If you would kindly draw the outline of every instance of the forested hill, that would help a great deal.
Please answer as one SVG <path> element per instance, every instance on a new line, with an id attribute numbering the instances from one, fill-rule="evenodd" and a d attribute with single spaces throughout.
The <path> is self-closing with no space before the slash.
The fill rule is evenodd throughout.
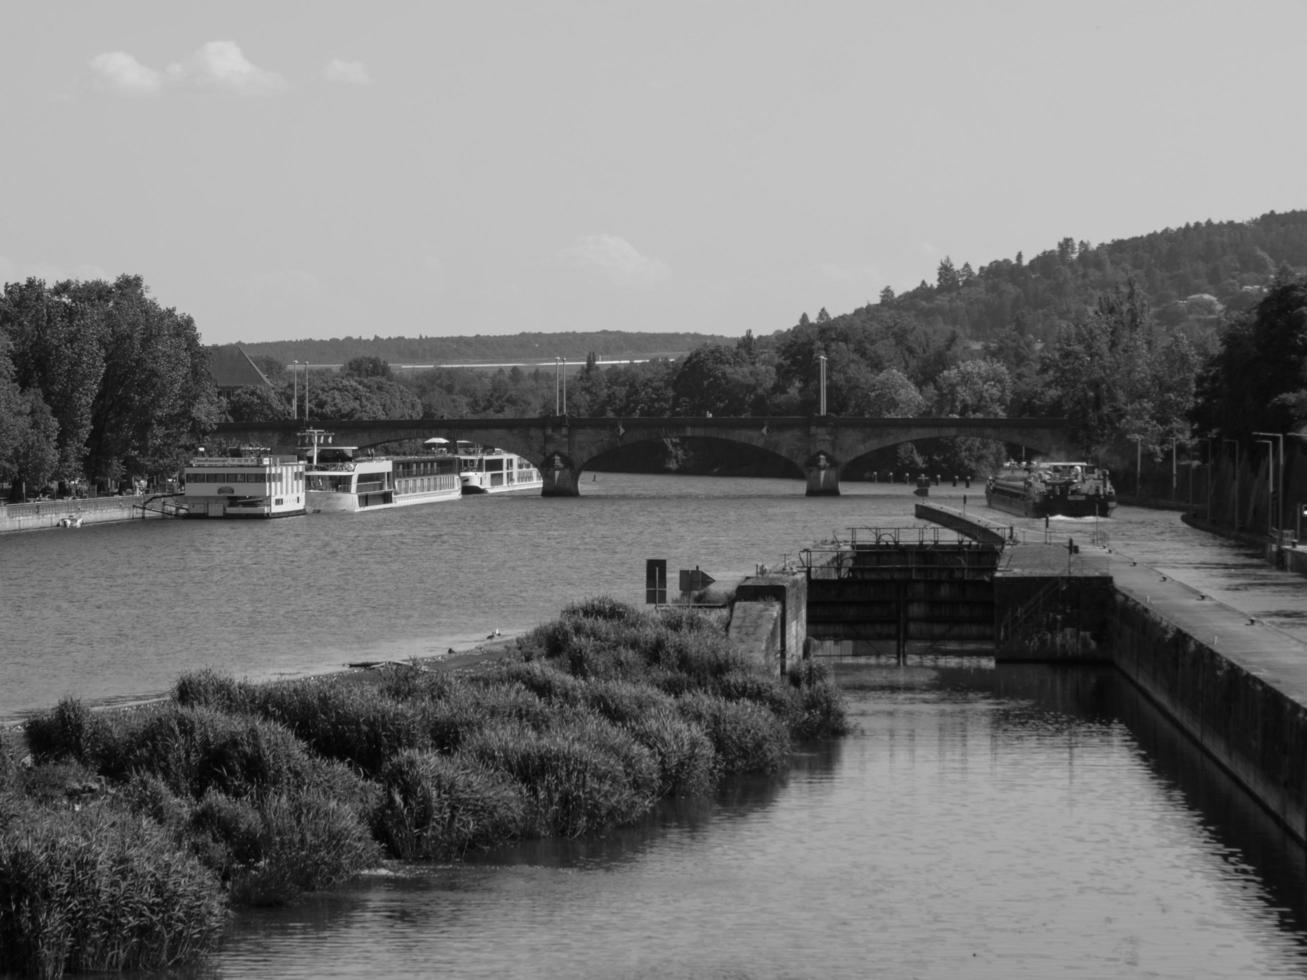
<path id="1" fill-rule="evenodd" d="M 896 296 L 887 288 L 876 303 L 848 314 L 855 320 L 877 319 L 888 313 L 907 314 L 924 325 L 956 330 L 964 339 L 993 341 L 1012 331 L 1021 336 L 1051 341 L 1060 327 L 1076 319 L 1102 295 L 1130 280 L 1149 303 L 1163 327 L 1210 325 L 1221 312 L 1247 308 L 1259 299 L 1265 286 L 1278 274 L 1307 273 L 1307 210 L 1282 213 L 1272 212 L 1250 221 L 1200 222 L 1100 245 L 1065 237 L 1055 248 L 1028 259 L 1018 255 L 976 267 L 947 258 L 938 265 L 933 285 L 923 280 L 915 290 Z"/>
<path id="2" fill-rule="evenodd" d="M 552 363 L 559 355 L 571 362 L 584 362 L 591 352 L 600 360 L 678 358 L 705 344 L 734 344 L 739 338 L 689 333 L 646 333 L 611 331 L 583 333 L 529 333 L 444 337 L 348 337 L 336 339 L 283 341 L 240 344 L 241 348 L 253 358 L 270 358 L 285 364 L 297 361 L 324 364 L 343 364 L 360 357 L 377 357 L 393 365 L 412 364 L 428 365 Z"/>
<path id="3" fill-rule="evenodd" d="M 994 343 L 1013 336 L 1047 342 L 1095 305 L 1098 297 L 1131 280 L 1163 328 L 1210 332 L 1222 314 L 1252 307 L 1275 276 L 1307 273 L 1307 210 L 1267 214 L 1249 221 L 1204 221 L 1098 245 L 1068 237 L 1049 250 L 1027 259 L 1022 254 L 976 266 L 947 257 L 934 272 L 934 283 L 924 280 L 913 290 L 897 295 L 887 287 L 875 303 L 834 317 L 852 327 L 874 329 L 905 319 L 932 334 L 955 332 L 962 340 Z M 693 333 L 641 333 L 614 331 L 406 338 L 381 336 L 251 343 L 240 345 L 251 357 L 339 365 L 359 357 L 378 357 L 392 364 L 510 364 L 551 362 L 559 355 L 574 363 L 593 353 L 601 360 L 678 358 L 705 344 L 734 345 L 740 337 Z M 762 336 L 778 332 L 773 323 L 732 325 Z M 823 308 L 817 319 L 832 319 Z"/>

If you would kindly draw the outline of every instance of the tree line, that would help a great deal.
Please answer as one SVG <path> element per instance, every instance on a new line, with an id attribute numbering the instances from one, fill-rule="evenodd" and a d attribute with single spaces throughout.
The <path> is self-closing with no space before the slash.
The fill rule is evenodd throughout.
<path id="1" fill-rule="evenodd" d="M 594 352 L 581 364 L 535 368 L 393 370 L 382 342 L 333 371 L 314 370 L 304 392 L 304 370 L 265 353 L 254 356 L 272 385 L 217 393 L 207 369 L 208 356 L 190 317 L 155 303 L 140 277 L 124 276 L 112 282 L 9 283 L 0 297 L 0 479 L 15 499 L 55 482 L 112 489 L 126 478 L 174 473 L 217 422 L 309 418 L 317 422 L 361 418 L 536 417 L 565 408 L 570 415 L 619 417 L 812 415 L 818 412 L 857 417 L 1014 416 L 1066 417 L 1085 456 L 1115 469 L 1196 445 L 1199 436 L 1294 430 L 1307 416 L 1307 330 L 1302 273 L 1307 267 L 1307 211 L 1242 223 L 1200 224 L 1095 248 L 1069 239 L 1028 262 L 1001 260 L 978 270 L 941 261 L 936 283 L 832 317 L 825 309 L 772 334 L 701 343 L 684 356 L 605 365 Z M 965 439 L 896 447 L 867 468 L 982 474 L 1019 449 Z M 1216 290 L 1180 296 L 1188 288 Z"/>
<path id="2" fill-rule="evenodd" d="M 141 277 L 123 275 L 114 281 L 62 282 L 49 286 L 37 278 L 7 285 L 0 300 L 0 482 L 9 484 L 9 499 L 21 499 L 40 492 L 53 481 L 72 493 L 90 486 L 102 491 L 116 488 L 126 478 L 177 471 L 199 436 L 225 415 L 208 370 L 208 358 L 192 318 L 151 299 Z"/>

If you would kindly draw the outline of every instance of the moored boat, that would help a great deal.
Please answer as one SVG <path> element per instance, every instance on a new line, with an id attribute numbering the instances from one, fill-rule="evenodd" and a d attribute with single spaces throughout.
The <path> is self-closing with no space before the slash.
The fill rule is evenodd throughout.
<path id="1" fill-rule="evenodd" d="M 306 507 L 313 513 L 354 512 L 428 503 L 460 498 L 459 458 L 440 449 L 420 454 L 387 456 L 350 446 L 332 444 L 330 434 L 320 430 L 306 430 L 301 436 L 301 450 L 306 462 Z"/>
<path id="2" fill-rule="evenodd" d="M 460 440 L 455 448 L 460 462 L 460 472 L 463 494 L 497 493 L 520 490 L 539 489 L 543 487 L 543 478 L 539 470 L 528 460 L 516 454 L 497 448 L 480 447 L 469 442 Z"/>
<path id="3" fill-rule="evenodd" d="M 201 448 L 183 470 L 184 489 L 176 509 L 178 515 L 187 518 L 273 518 L 302 515 L 306 512 L 305 493 L 305 462 L 293 455 L 275 454 L 267 447 L 241 446 L 210 456 Z"/>
<path id="4" fill-rule="evenodd" d="M 1116 495 L 1108 471 L 1081 461 L 1040 461 L 1033 463 L 1008 463 L 1003 470 L 989 478 L 986 487 L 986 503 L 990 507 L 1026 517 L 1067 516 L 1071 517 L 1110 516 L 1117 504 Z"/>

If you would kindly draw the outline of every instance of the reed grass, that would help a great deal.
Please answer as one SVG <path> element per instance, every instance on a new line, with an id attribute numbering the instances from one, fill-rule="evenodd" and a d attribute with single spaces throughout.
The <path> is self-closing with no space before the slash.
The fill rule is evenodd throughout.
<path id="1" fill-rule="evenodd" d="M 101 806 L 79 811 L 42 808 L 37 816 L 0 825 L 0 973 L 56 979 L 66 972 L 83 973 L 166 968 L 195 960 L 215 948 L 225 921 L 225 904 L 210 872 L 174 845 L 164 830 L 156 825 Z"/>
<path id="2" fill-rule="evenodd" d="M 732 701 L 717 695 L 701 693 L 686 694 L 677 700 L 678 708 L 686 719 L 701 726 L 712 743 L 716 756 L 718 770 L 721 775 L 779 772 L 787 760 L 790 747 L 789 732 L 785 721 L 755 701 Z"/>
<path id="3" fill-rule="evenodd" d="M 408 750 L 391 760 L 381 777 L 385 800 L 377 812 L 377 835 L 393 856 L 407 860 L 460 858 L 471 849 L 488 847 L 521 835 L 526 825 L 526 801 L 523 786 L 505 772 L 485 766 L 465 753 L 446 755 Z"/>
<path id="4" fill-rule="evenodd" d="M 658 783 L 658 768 L 651 752 L 632 737 L 592 715 L 555 730 L 535 734 L 518 723 L 502 723 L 485 729 L 469 740 L 465 752 L 484 765 L 506 772 L 521 784 L 528 800 L 525 832 L 532 836 L 576 837 L 633 821 L 650 810 Z"/>
<path id="5" fill-rule="evenodd" d="M 54 977 L 64 970 L 133 969 L 194 959 L 213 945 L 227 900 L 246 905 L 278 904 L 346 879 L 388 855 L 406 860 L 456 859 L 471 851 L 525 836 L 582 836 L 639 820 L 663 797 L 706 797 L 730 774 L 775 773 L 785 766 L 792 739 L 832 737 L 848 730 L 842 703 L 826 672 L 805 663 L 785 681 L 759 676 L 712 619 L 686 610 L 655 614 L 601 596 L 576 603 L 517 642 L 511 661 L 466 677 L 439 673 L 415 664 L 363 682 L 357 677 L 257 685 L 201 670 L 179 678 L 169 702 L 135 711 L 98 713 L 69 698 L 28 721 L 23 732 L 36 767 L 24 766 L 0 743 L 0 970 Z"/>

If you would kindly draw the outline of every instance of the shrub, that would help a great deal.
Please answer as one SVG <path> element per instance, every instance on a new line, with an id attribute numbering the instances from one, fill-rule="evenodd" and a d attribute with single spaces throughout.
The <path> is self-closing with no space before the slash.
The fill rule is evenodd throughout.
<path id="1" fill-rule="evenodd" d="M 632 606 L 607 596 L 599 596 L 585 599 L 567 606 L 563 609 L 560 618 L 594 620 L 626 624 L 640 622 L 646 615 Z"/>
<path id="2" fill-rule="evenodd" d="M 757 702 L 788 723 L 798 710 L 798 702 L 794 689 L 783 680 L 763 674 L 756 670 L 741 665 L 730 669 L 716 678 L 710 686 L 710 691 L 730 700 L 747 700 Z"/>
<path id="3" fill-rule="evenodd" d="M 630 821 L 648 811 L 653 801 L 650 788 L 657 785 L 657 765 L 651 754 L 626 733 L 624 747 L 617 748 L 622 737 L 606 729 L 602 734 L 596 730 L 599 719 L 592 718 L 589 723 L 536 734 L 508 722 L 486 729 L 471 738 L 465 751 L 476 760 L 512 775 L 524 788 L 528 805 L 527 822 L 529 831 L 538 836 L 578 836 Z"/>
<path id="4" fill-rule="evenodd" d="M 394 856 L 403 859 L 459 858 L 469 850 L 507 841 L 521 833 L 526 809 L 522 787 L 503 771 L 494 771 L 463 754 L 451 757 L 429 752 L 406 751 L 389 762 L 381 778 L 384 797 L 376 822 L 378 836 Z"/>
<path id="5" fill-rule="evenodd" d="M 173 688 L 173 699 L 180 705 L 190 707 L 208 707 L 227 713 L 250 713 L 254 711 L 258 696 L 257 689 L 247 683 L 236 681 L 229 676 L 220 674 L 210 668 L 184 674 Z"/>
<path id="6" fill-rule="evenodd" d="M 685 720 L 668 698 L 668 703 L 629 723 L 631 734 L 639 743 L 650 749 L 657 761 L 659 769 L 657 795 L 690 797 L 707 795 L 713 788 L 717 770 L 715 750 L 711 741 L 701 726 Z"/>
<path id="7" fill-rule="evenodd" d="M 583 699 L 585 686 L 579 679 L 540 661 L 511 662 L 501 665 L 493 676 L 500 681 L 521 686 L 546 702 L 577 703 Z"/>
<path id="8" fill-rule="evenodd" d="M 0 828 L 0 972 L 58 978 L 65 972 L 102 972 L 171 967 L 199 959 L 216 945 L 226 914 L 217 881 L 195 859 L 176 848 L 161 827 L 100 806 L 80 811 L 47 811 L 38 819 L 8 822 Z"/>
<path id="9" fill-rule="evenodd" d="M 850 729 L 844 702 L 825 665 L 804 661 L 790 676 L 790 681 L 798 690 L 797 704 L 791 723 L 792 737 L 799 740 L 825 739 L 846 735 Z"/>
<path id="10" fill-rule="evenodd" d="M 256 865 L 262 856 L 263 821 L 257 807 L 249 801 L 234 799 L 216 790 L 209 790 L 195 807 L 189 821 L 191 845 L 204 864 L 218 874 L 224 882 L 229 882 L 239 869 Z"/>
<path id="11" fill-rule="evenodd" d="M 713 744 L 721 774 L 768 773 L 779 771 L 786 762 L 790 746 L 786 724 L 757 702 L 749 701 L 729 701 L 717 695 L 693 692 L 678 699 L 678 706 L 683 716 L 701 726 Z"/>
<path id="12" fill-rule="evenodd" d="M 77 699 L 64 698 L 49 712 L 32 717 L 23 726 L 30 751 L 37 762 L 66 757 L 88 762 L 95 757 L 101 735 L 101 727 L 92 711 Z"/>
<path id="13" fill-rule="evenodd" d="M 314 766 L 303 744 L 281 725 L 248 716 L 227 715 L 206 707 L 193 708 L 170 704 L 152 711 L 121 718 L 122 726 L 114 731 L 101 765 L 105 774 L 122 779 L 135 772 L 150 772 L 160 777 L 174 793 L 199 800 L 211 787 L 238 798 L 285 785 L 304 785 L 310 781 Z"/>
<path id="14" fill-rule="evenodd" d="M 631 724 L 659 710 L 674 707 L 674 698 L 653 686 L 620 680 L 593 681 L 587 685 L 585 703 L 604 717 L 619 725 Z"/>
<path id="15" fill-rule="evenodd" d="M 375 775 L 393 755 L 405 749 L 427 747 L 425 708 L 421 704 L 400 702 L 372 686 L 314 681 L 271 685 L 264 693 L 260 703 L 260 713 L 281 722 L 316 751 L 331 758 L 351 763 L 370 775 Z"/>
<path id="16" fill-rule="evenodd" d="M 548 728 L 552 723 L 557 711 L 533 692 L 520 684 L 490 679 L 469 687 L 468 694 L 469 704 L 483 719 L 482 726 L 495 722 L 520 722 L 535 730 Z"/>
<path id="17" fill-rule="evenodd" d="M 451 696 L 462 681 L 453 674 L 425 669 L 414 663 L 382 675 L 378 688 L 381 693 L 398 701 L 440 700 Z"/>
<path id="18" fill-rule="evenodd" d="M 282 905 L 304 892 L 331 887 L 380 862 L 379 848 L 353 807 L 336 800 L 316 788 L 287 792 L 273 792 L 261 800 L 258 807 L 262 825 L 258 843 L 258 858 L 233 870 L 230 888 L 233 900 L 248 905 Z"/>

